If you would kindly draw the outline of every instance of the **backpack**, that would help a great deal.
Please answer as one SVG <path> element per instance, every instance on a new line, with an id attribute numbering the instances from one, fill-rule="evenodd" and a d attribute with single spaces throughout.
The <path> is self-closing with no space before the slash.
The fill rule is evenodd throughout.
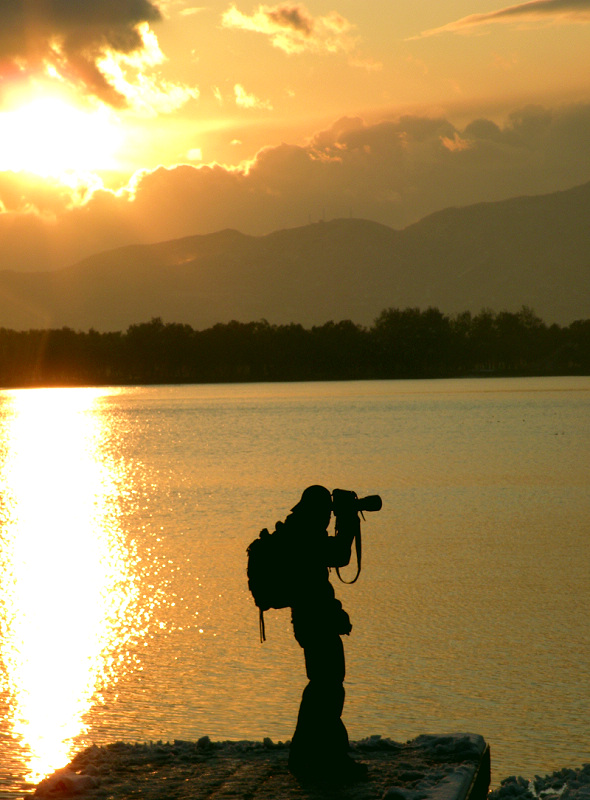
<path id="1" fill-rule="evenodd" d="M 293 600 L 294 574 L 290 540 L 283 522 L 277 522 L 273 533 L 265 527 L 256 539 L 251 542 L 247 549 L 247 570 L 248 586 L 259 610 L 260 642 L 266 641 L 264 618 L 264 611 L 273 608 L 278 609 L 291 606 Z"/>

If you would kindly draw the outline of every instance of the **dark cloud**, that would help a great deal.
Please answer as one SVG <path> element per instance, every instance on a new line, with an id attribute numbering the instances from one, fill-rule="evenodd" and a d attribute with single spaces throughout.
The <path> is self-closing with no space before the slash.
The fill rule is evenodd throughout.
<path id="1" fill-rule="evenodd" d="M 286 27 L 291 27 L 307 36 L 312 34 L 314 25 L 313 19 L 305 7 L 284 4 L 273 8 L 265 10 L 267 17 L 275 24 Z"/>
<path id="2" fill-rule="evenodd" d="M 3 0 L 0 4 L 0 77 L 9 78 L 16 72 L 24 76 L 39 73 L 51 68 L 70 84 L 76 85 L 114 105 L 124 105 L 125 99 L 111 85 L 99 66 L 100 59 L 109 52 L 128 54 L 141 49 L 144 43 L 138 26 L 142 23 L 154 23 L 162 18 L 156 3 L 147 0 Z"/>
<path id="3" fill-rule="evenodd" d="M 234 4 L 222 15 L 222 26 L 254 32 L 268 36 L 272 44 L 288 54 L 300 53 L 310 51 L 334 53 L 341 52 L 353 52 L 356 40 L 351 36 L 352 24 L 338 13 L 333 11 L 323 16 L 313 17 L 303 4 L 282 3 L 272 7 L 260 4 L 250 16 L 240 11 Z"/>
<path id="4" fill-rule="evenodd" d="M 137 175 L 127 190 L 116 195 L 106 191 L 90 192 L 82 205 L 64 186 L 35 179 L 23 184 L 16 176 L 0 176 L 0 263 L 26 269 L 65 265 L 92 253 L 133 242 L 151 242 L 230 228 L 257 235 L 327 217 L 366 217 L 400 229 L 441 208 L 558 191 L 590 180 L 590 103 L 553 109 L 531 106 L 516 110 L 502 125 L 481 117 L 460 128 L 444 117 L 405 116 L 368 125 L 360 118 L 344 118 L 312 137 L 306 146 L 284 145 L 262 149 L 250 164 L 234 169 L 218 165 L 163 168 Z"/>

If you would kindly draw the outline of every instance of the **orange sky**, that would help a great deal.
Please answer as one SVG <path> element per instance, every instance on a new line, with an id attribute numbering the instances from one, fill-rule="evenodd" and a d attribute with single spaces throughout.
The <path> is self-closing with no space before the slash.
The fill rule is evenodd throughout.
<path id="1" fill-rule="evenodd" d="M 215 2 L 200 7 L 183 0 L 94 0 L 90 4 L 72 0 L 16 0 L 0 5 L 0 259 L 4 268 L 41 269 L 63 266 L 94 252 L 133 242 L 153 241 L 232 227 L 255 235 L 317 219 L 355 215 L 400 228 L 443 207 L 568 188 L 590 178 L 590 0 L 535 0 L 510 6 L 495 0 L 392 0 L 269 3 Z"/>

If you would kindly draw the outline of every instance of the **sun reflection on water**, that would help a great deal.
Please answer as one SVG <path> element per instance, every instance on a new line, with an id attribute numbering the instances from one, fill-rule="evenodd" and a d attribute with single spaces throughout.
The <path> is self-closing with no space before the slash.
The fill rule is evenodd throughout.
<path id="1" fill-rule="evenodd" d="M 0 488 L 2 492 L 0 519 L 0 574 L 2 582 L 0 601 L 0 702 L 8 707 L 8 736 L 19 741 L 29 770 L 28 780 L 34 781 L 68 762 L 74 738 L 85 732 L 84 720 L 102 687 L 114 682 L 125 669 L 129 640 L 141 635 L 141 616 L 138 612 L 139 588 L 135 570 L 137 557 L 132 544 L 125 540 L 120 524 L 119 489 L 123 479 L 122 468 L 102 452 L 103 424 L 96 408 L 101 389 L 42 389 L 3 393 L 2 448 L 0 455 Z"/>

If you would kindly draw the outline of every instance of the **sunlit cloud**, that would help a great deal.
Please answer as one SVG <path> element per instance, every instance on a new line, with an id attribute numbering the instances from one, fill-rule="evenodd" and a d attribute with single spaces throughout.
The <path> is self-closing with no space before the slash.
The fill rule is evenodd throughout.
<path id="1" fill-rule="evenodd" d="M 341 51 L 349 52 L 355 47 L 355 40 L 351 33 L 354 26 L 342 16 L 334 11 L 326 15 L 313 17 L 303 4 L 282 3 L 274 6 L 261 5 L 249 16 L 233 5 L 222 15 L 222 26 L 229 28 L 234 28 L 266 35 L 274 46 L 289 54 L 298 54 L 306 51 L 336 53 Z"/>
<path id="2" fill-rule="evenodd" d="M 259 109 L 272 110 L 272 104 L 268 101 L 259 99 L 253 94 L 247 92 L 241 84 L 235 84 L 234 89 L 235 101 L 238 106 L 248 109 Z"/>
<path id="3" fill-rule="evenodd" d="M 145 23 L 137 27 L 143 43 L 141 49 L 128 54 L 112 51 L 98 62 L 100 68 L 111 84 L 133 110 L 144 115 L 153 116 L 159 113 L 169 113 L 181 107 L 189 100 L 199 96 L 198 88 L 162 80 L 153 69 L 167 60 L 160 48 L 156 36 Z"/>
<path id="4" fill-rule="evenodd" d="M 188 151 L 187 156 L 188 160 L 192 162 L 198 162 L 202 161 L 202 152 L 201 148 L 193 148 Z"/>
<path id="5" fill-rule="evenodd" d="M 455 152 L 469 149 L 474 146 L 474 142 L 470 140 L 461 137 L 458 132 L 455 132 L 452 138 L 450 137 L 441 137 L 441 142 L 444 147 L 451 152 Z"/>
<path id="6" fill-rule="evenodd" d="M 207 10 L 203 7 L 189 7 L 180 10 L 179 14 L 182 16 L 193 16 Z"/>
<path id="7" fill-rule="evenodd" d="M 107 104 L 117 107 L 125 106 L 127 97 L 115 87 L 100 64 L 112 54 L 129 56 L 142 50 L 147 44 L 141 27 L 160 21 L 162 17 L 157 5 L 149 0 L 94 0 L 88 3 L 75 0 L 48 0 L 32 3 L 25 0 L 13 0 L 0 4 L 0 74 L 23 81 L 35 76 L 49 76 L 85 94 L 94 95 Z"/>
<path id="8" fill-rule="evenodd" d="M 350 66 L 359 68 L 368 72 L 379 72 L 383 70 L 383 66 L 382 62 L 377 61 L 370 57 L 364 57 L 360 55 L 351 55 L 348 62 Z"/>
<path id="9" fill-rule="evenodd" d="M 12 228 L 18 228 L 18 219 L 25 217 L 55 224 L 58 220 L 62 220 L 68 211 L 83 205 L 94 197 L 95 192 L 103 187 L 102 181 L 93 173 L 72 173 L 68 176 L 51 174 L 43 175 L 21 171 L 7 171 L 0 171 L 0 205 L 4 214 L 0 219 L 0 225 L 5 234 Z"/>
<path id="10" fill-rule="evenodd" d="M 467 16 L 443 26 L 425 31 L 415 38 L 422 38 L 447 33 L 468 33 L 480 27 L 495 24 L 506 24 L 524 22 L 539 22 L 559 24 L 570 23 L 590 23 L 590 0 L 530 0 L 529 2 L 521 3 L 505 7 L 492 12 L 475 14 Z"/>
<path id="11" fill-rule="evenodd" d="M 178 166 L 139 171 L 126 186 L 115 192 L 91 183 L 70 187 L 54 180 L 0 172 L 0 204 L 6 213 L 0 214 L 0 260 L 6 268 L 31 269 L 66 266 L 95 252 L 135 243 L 160 241 L 230 228 L 255 235 L 306 222 L 311 209 L 324 207 L 331 216 L 352 215 L 382 222 L 398 229 L 440 209 L 528 194 L 543 194 L 590 181 L 590 103 L 553 108 L 528 106 L 515 111 L 502 123 L 480 117 L 459 126 L 444 116 L 405 115 L 371 123 L 359 117 L 345 117 L 310 137 L 306 143 L 269 146 L 234 167 L 205 162 L 197 157 L 202 143 L 197 140 Z"/>

